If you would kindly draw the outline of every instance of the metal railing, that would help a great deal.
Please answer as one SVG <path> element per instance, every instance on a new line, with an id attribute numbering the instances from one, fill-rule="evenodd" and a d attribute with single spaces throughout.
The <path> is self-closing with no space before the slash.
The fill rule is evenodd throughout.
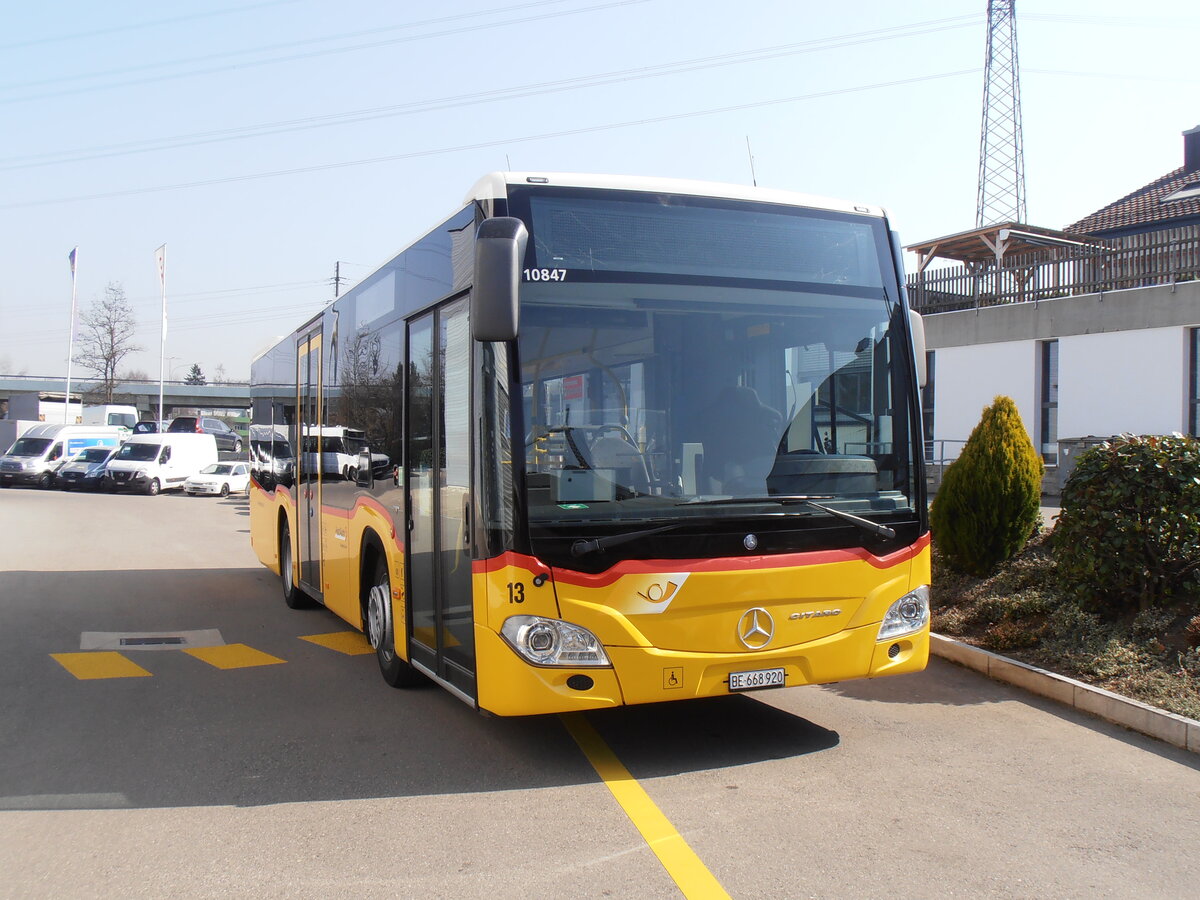
<path id="1" fill-rule="evenodd" d="M 945 469 L 958 457 L 962 447 L 966 443 L 966 439 L 937 439 L 924 441 L 926 478 L 929 486 L 935 490 L 940 486 Z M 948 455 L 948 450 L 952 451 L 952 455 Z"/>
<path id="2" fill-rule="evenodd" d="M 1060 297 L 1200 280 L 1200 226 L 1190 226 L 1108 240 L 1092 245 L 1050 249 L 1005 257 L 999 272 L 993 262 L 945 267 L 908 276 L 909 301 L 918 312 L 929 313 L 1053 299 Z"/>

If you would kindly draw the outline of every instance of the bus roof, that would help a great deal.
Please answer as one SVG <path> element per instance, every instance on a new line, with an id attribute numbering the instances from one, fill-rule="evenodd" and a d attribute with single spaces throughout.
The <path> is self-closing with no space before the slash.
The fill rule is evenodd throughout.
<path id="1" fill-rule="evenodd" d="M 883 217 L 887 214 L 881 207 L 794 192 L 732 184 L 656 177 L 546 172 L 497 172 L 483 176 L 465 197 L 465 203 L 507 197 L 509 186 L 546 185 L 698 196 L 781 204 Z"/>

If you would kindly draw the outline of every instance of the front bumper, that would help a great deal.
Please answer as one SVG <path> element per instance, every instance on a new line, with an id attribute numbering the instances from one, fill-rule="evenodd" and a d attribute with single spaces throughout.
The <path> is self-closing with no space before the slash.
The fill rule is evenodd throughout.
<path id="1" fill-rule="evenodd" d="M 499 636 L 482 626 L 475 626 L 479 669 L 479 707 L 495 714 L 507 716 L 565 712 L 616 706 L 729 695 L 729 673 L 782 667 L 786 674 L 784 686 L 816 684 L 921 671 L 927 665 L 930 642 L 928 629 L 892 640 L 875 641 L 880 626 L 876 623 L 846 630 L 800 645 L 750 653 L 703 653 L 671 651 L 647 647 L 605 646 L 612 668 L 542 668 L 526 664 Z M 581 691 L 567 683 L 575 675 L 587 676 L 593 685 Z"/>
<path id="2" fill-rule="evenodd" d="M 72 472 L 61 473 L 56 477 L 56 481 L 61 485 L 67 485 L 72 487 L 93 488 L 97 487 L 104 476 L 100 475 L 84 474 Z"/>
<path id="3" fill-rule="evenodd" d="M 201 495 L 220 495 L 222 485 L 218 484 L 185 484 L 183 487 L 184 492 L 188 494 Z"/>
<path id="4" fill-rule="evenodd" d="M 43 472 L 36 470 L 29 471 L 0 471 L 0 483 L 7 484 L 35 484 L 39 482 Z"/>
<path id="5" fill-rule="evenodd" d="M 126 490 L 131 489 L 144 490 L 148 482 L 147 477 L 143 474 L 125 471 L 118 471 L 110 470 L 108 474 L 110 479 L 111 486 L 117 490 Z"/>

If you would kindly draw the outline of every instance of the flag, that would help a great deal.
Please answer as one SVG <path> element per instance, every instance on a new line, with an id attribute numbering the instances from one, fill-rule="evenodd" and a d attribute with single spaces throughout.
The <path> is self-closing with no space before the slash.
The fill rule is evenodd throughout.
<path id="1" fill-rule="evenodd" d="M 72 277 L 74 277 L 76 273 L 76 261 L 78 248 L 76 247 L 72 249 L 69 255 L 69 259 Z"/>
<path id="2" fill-rule="evenodd" d="M 160 284 L 162 296 L 162 316 L 161 339 L 164 342 L 167 331 L 166 281 L 165 280 L 165 244 L 158 248 L 155 252 L 157 266 L 160 279 Z"/>

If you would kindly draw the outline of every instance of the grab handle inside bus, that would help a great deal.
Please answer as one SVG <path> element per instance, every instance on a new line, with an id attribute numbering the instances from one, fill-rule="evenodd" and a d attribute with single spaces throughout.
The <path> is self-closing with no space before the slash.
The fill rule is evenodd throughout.
<path id="1" fill-rule="evenodd" d="M 496 217 L 482 221 L 477 230 L 475 249 L 474 282 L 471 297 L 471 326 L 474 339 L 479 342 L 512 340 L 518 335 L 518 297 L 521 268 L 528 239 L 528 233 L 522 220 L 510 217 Z"/>

